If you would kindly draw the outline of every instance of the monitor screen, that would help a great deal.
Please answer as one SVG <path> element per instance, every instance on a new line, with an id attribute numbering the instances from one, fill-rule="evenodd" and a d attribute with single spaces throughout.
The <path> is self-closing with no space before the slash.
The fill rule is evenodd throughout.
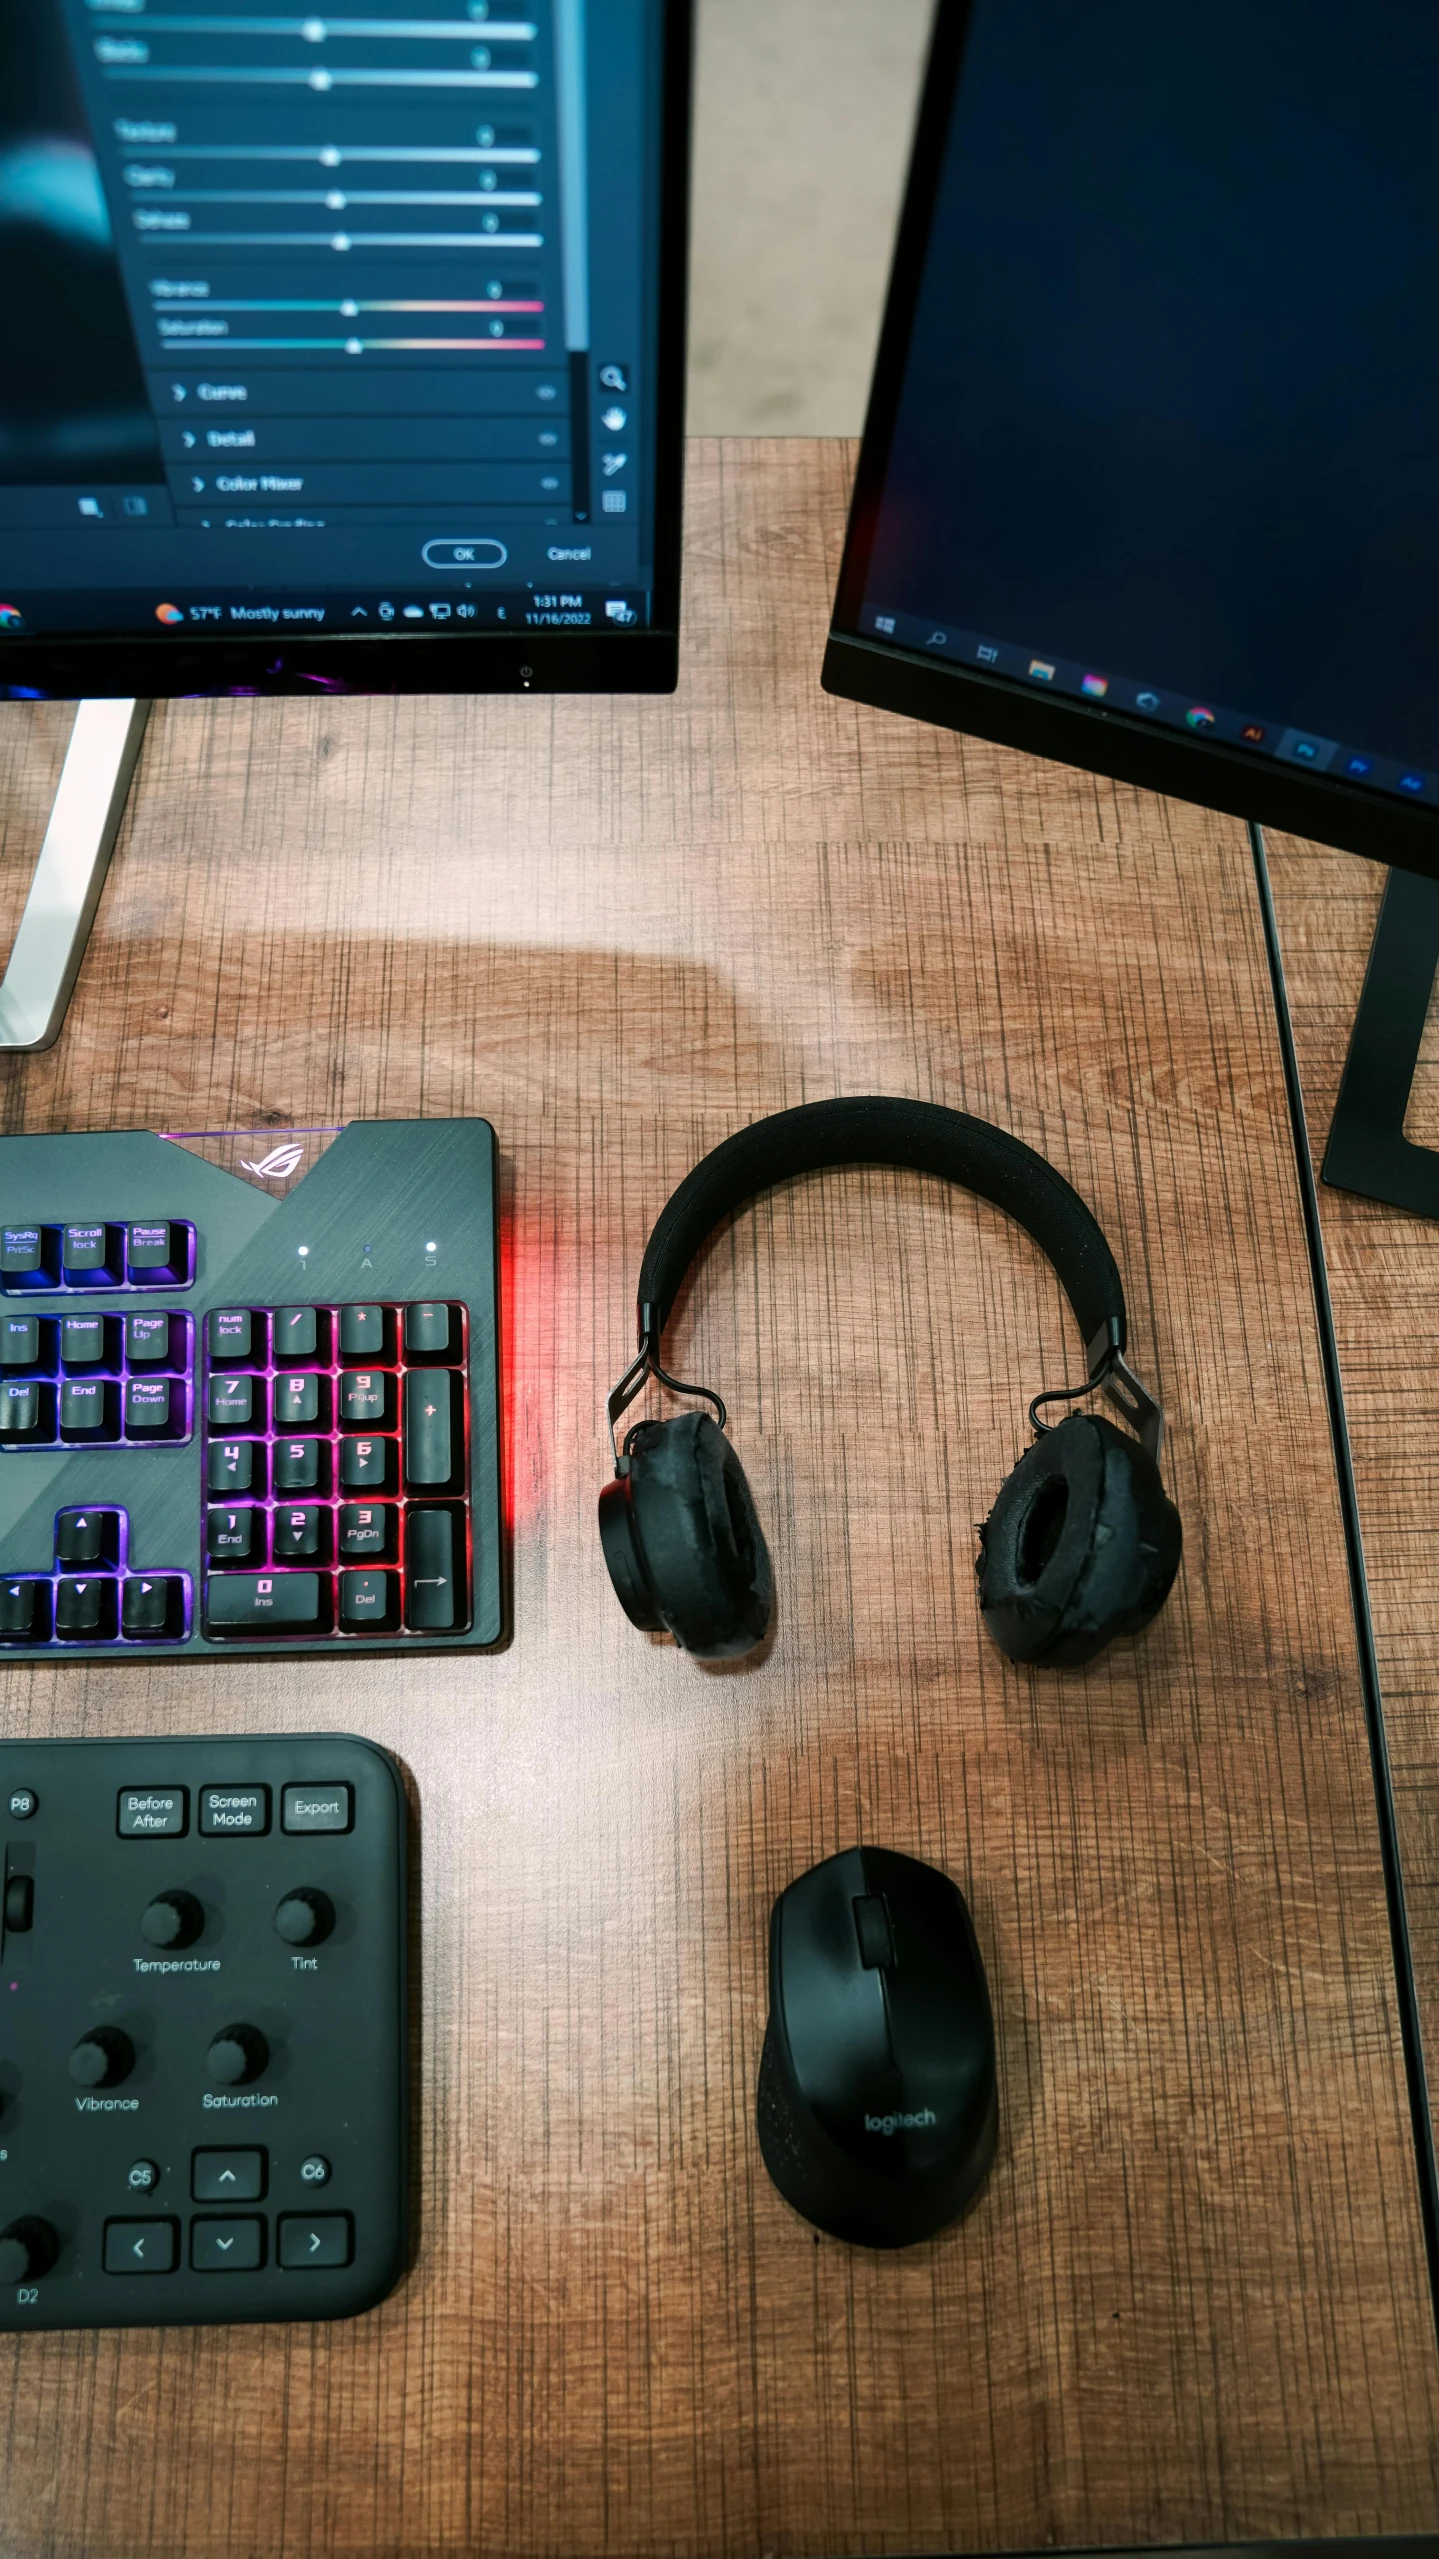
<path id="1" fill-rule="evenodd" d="M 1432 110 L 1439 83 L 1439 12 L 1424 0 L 1310 0 L 1219 0 L 1196 14 L 1129 0 L 942 0 L 895 267 L 826 673 L 833 687 L 1399 859 L 1434 859 L 1439 808 L 1439 471 L 1439 164 Z"/>
<path id="2" fill-rule="evenodd" d="M 0 0 L 0 687 L 32 691 L 170 692 L 243 684 L 475 689 L 534 680 L 625 686 L 673 679 L 678 573 L 688 10 L 659 0 L 345 0 L 335 12 L 251 0 Z"/>

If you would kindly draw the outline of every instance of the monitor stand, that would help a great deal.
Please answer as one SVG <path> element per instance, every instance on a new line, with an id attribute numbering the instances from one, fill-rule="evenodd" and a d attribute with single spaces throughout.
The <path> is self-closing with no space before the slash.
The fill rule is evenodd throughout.
<path id="1" fill-rule="evenodd" d="M 1439 1152 L 1406 1138 L 1403 1125 L 1439 962 L 1439 882 L 1391 870 L 1384 891 L 1323 1163 L 1324 1183 L 1439 1221 Z"/>
<path id="2" fill-rule="evenodd" d="M 90 933 L 151 705 L 147 699 L 87 700 L 79 704 L 40 855 L 0 990 L 0 1051 L 41 1051 L 57 1039 Z"/>

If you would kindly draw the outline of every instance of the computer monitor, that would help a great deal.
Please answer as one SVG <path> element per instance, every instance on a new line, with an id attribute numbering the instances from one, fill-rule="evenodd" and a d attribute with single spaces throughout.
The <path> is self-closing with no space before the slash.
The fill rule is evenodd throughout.
<path id="1" fill-rule="evenodd" d="M 0 692 L 96 696 L 305 691 L 666 690 L 675 682 L 678 620 L 690 0 L 300 0 L 0 0 Z"/>
<path id="2" fill-rule="evenodd" d="M 1017 746 L 1439 876 L 1439 345 L 1431 319 L 1439 298 L 1439 10 L 1410 1 L 1218 0 L 1197 13 L 1134 0 L 940 0 L 824 672 L 830 691 Z"/>

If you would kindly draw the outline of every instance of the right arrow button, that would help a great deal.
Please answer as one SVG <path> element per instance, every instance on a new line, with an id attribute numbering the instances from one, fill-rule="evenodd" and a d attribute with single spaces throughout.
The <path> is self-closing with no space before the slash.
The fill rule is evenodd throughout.
<path id="1" fill-rule="evenodd" d="M 351 2262 L 353 2251 L 352 2221 L 348 2212 L 317 2215 L 283 2214 L 278 2221 L 278 2263 L 284 2269 L 344 2267 Z"/>

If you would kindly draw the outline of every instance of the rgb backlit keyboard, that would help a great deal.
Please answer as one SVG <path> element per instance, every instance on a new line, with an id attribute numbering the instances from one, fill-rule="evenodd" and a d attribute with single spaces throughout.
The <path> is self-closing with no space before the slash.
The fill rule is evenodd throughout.
<path id="1" fill-rule="evenodd" d="M 118 1134 L 0 1140 L 0 1651 L 51 1655 L 486 1645 L 502 1634 L 493 1131 L 482 1121 L 437 1121 L 275 1133 Z"/>

